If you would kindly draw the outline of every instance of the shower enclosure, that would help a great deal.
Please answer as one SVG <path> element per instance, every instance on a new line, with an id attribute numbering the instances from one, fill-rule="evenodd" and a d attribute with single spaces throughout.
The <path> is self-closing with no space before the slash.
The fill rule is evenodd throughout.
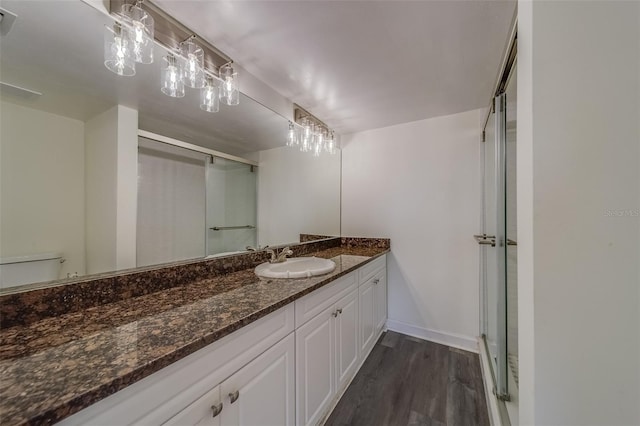
<path id="1" fill-rule="evenodd" d="M 141 137 L 138 152 L 138 196 L 136 250 L 137 267 L 222 254 L 244 250 L 247 245 L 256 245 L 257 167 L 252 165 Z"/>
<path id="2" fill-rule="evenodd" d="M 501 400 L 508 401 L 517 395 L 518 377 L 517 314 L 517 245 L 516 188 L 516 65 L 516 47 L 514 39 L 498 88 L 497 94 L 493 100 L 483 133 L 483 140 L 481 148 L 482 194 L 481 233 L 475 236 L 480 248 L 481 332 L 490 363 L 495 395 Z"/>

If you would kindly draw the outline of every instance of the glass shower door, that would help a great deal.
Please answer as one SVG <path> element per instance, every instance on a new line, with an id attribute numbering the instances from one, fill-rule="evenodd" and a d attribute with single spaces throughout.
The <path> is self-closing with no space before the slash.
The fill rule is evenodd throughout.
<path id="1" fill-rule="evenodd" d="M 506 122 L 505 145 L 506 152 L 505 159 L 505 170 L 506 180 L 505 195 L 506 199 L 505 204 L 506 218 L 505 229 L 507 241 L 506 250 L 506 276 L 507 330 L 507 360 L 512 379 L 508 381 L 514 385 L 509 387 L 510 395 L 515 398 L 517 389 L 519 376 L 518 371 L 518 306 L 517 301 L 518 297 L 517 274 L 517 194 L 517 132 L 517 109 L 517 89 L 516 74 L 517 64 L 514 64 L 506 89 L 506 105 L 505 118 Z"/>
<path id="2" fill-rule="evenodd" d="M 206 212 L 207 234 L 207 256 L 216 255 L 222 255 L 245 250 L 247 246 L 255 246 L 257 234 L 256 230 L 257 216 L 257 188 L 256 167 L 254 166 L 222 158 L 214 157 L 212 162 L 208 164 L 206 174 Z"/>
<path id="3" fill-rule="evenodd" d="M 483 197 L 482 208 L 482 235 L 477 236 L 481 249 L 482 323 L 482 332 L 491 363 L 496 395 L 502 399 L 508 399 L 507 356 L 506 279 L 506 249 L 507 241 L 505 224 L 506 220 L 506 147 L 505 143 L 506 127 L 506 110 L 505 95 L 502 94 L 493 99 L 493 111 L 490 115 L 484 130 L 484 142 L 482 146 Z"/>

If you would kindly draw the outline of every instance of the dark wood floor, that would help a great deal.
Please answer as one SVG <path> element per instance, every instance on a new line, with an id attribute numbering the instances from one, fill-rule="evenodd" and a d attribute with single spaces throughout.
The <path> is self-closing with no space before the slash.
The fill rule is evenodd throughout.
<path id="1" fill-rule="evenodd" d="M 325 425 L 353 425 L 372 426 L 379 425 L 400 426 L 411 425 L 458 426 L 489 425 L 488 415 L 478 355 L 473 353 L 418 339 L 390 331 L 383 334 L 327 421 Z"/>

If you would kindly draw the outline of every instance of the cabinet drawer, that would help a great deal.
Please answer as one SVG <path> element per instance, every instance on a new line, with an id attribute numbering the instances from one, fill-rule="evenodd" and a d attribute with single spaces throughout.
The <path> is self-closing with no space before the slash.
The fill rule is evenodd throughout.
<path id="1" fill-rule="evenodd" d="M 386 267 L 386 255 L 384 255 L 379 258 L 365 265 L 358 270 L 359 274 L 359 280 L 360 284 L 364 283 L 381 269 Z"/>
<path id="2" fill-rule="evenodd" d="M 320 288 L 309 294 L 295 301 L 295 327 L 297 328 L 304 324 L 348 293 L 352 290 L 357 287 L 357 271 L 354 271 L 349 274 L 325 286 Z"/>

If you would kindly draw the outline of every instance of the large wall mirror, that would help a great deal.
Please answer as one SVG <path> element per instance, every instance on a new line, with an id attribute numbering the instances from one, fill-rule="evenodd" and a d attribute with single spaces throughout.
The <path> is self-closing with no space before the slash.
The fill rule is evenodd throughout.
<path id="1" fill-rule="evenodd" d="M 240 252 L 248 246 L 278 245 L 299 242 L 299 234 L 340 236 L 340 153 L 316 157 L 285 146 L 288 120 L 243 94 L 239 106 L 222 106 L 216 114 L 199 109 L 199 91 L 188 88 L 184 98 L 170 98 L 160 91 L 161 62 L 167 51 L 156 44 L 154 64 L 137 66 L 135 77 L 120 77 L 103 67 L 104 26 L 114 23 L 107 14 L 81 1 L 37 1 L 3 0 L 2 7 L 18 15 L 9 33 L 0 37 L 0 82 L 0 255 L 3 269 L 0 293 L 31 288 L 25 284 L 59 279 L 56 285 L 69 282 L 76 277 Z M 9 264 L 51 257 L 59 263 L 43 276 L 22 280 L 5 272 Z"/>

